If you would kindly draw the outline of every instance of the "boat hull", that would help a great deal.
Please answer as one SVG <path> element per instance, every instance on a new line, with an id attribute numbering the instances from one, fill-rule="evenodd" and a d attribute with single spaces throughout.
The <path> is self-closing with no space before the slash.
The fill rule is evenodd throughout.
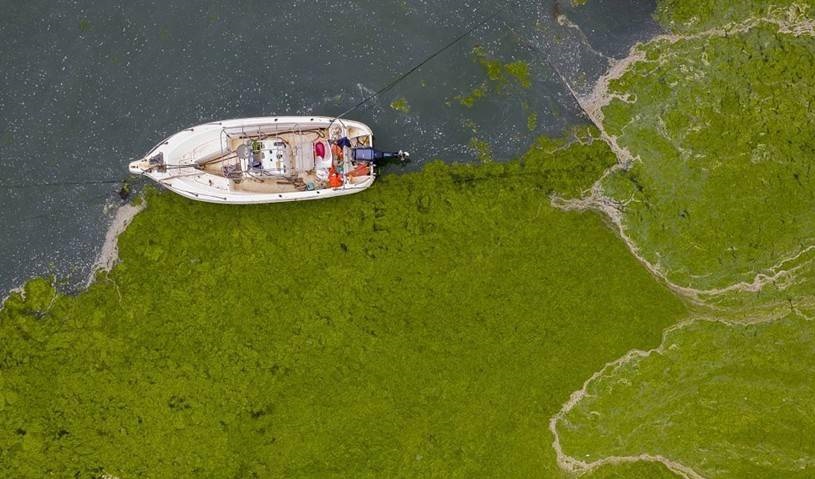
<path id="1" fill-rule="evenodd" d="M 198 191 L 190 189 L 188 184 L 175 185 L 170 182 L 159 182 L 165 188 L 184 197 L 194 200 L 211 203 L 242 205 L 275 203 L 314 200 L 350 195 L 363 191 L 373 184 L 374 179 L 372 178 L 362 184 L 356 185 L 345 185 L 341 187 L 299 192 L 253 194 L 249 195 L 233 194 L 223 194 L 215 193 L 210 190 Z"/>
<path id="2" fill-rule="evenodd" d="M 374 164 L 351 165 L 351 147 L 335 153 L 332 169 L 349 172 L 353 166 L 356 174 L 338 175 L 331 184 L 319 175 L 321 157 L 317 159 L 314 149 L 323 155 L 331 140 L 350 137 L 359 145 L 372 147 L 373 133 L 369 127 L 359 122 L 322 117 L 257 117 L 207 123 L 180 131 L 158 144 L 142 158 L 129 164 L 130 173 L 146 176 L 171 191 L 189 199 L 213 203 L 242 205 L 315 200 L 359 193 L 372 185 L 375 179 Z M 283 159 L 292 167 L 287 176 L 276 176 L 268 171 L 253 169 L 251 155 L 247 158 L 249 146 L 260 145 L 262 140 L 279 140 L 293 151 Z M 228 174 L 225 162 L 233 162 L 238 176 Z M 239 154 L 241 145 L 245 145 L 241 159 Z M 320 142 L 325 144 L 319 148 L 313 148 Z M 269 163 L 268 154 L 263 163 Z M 329 172 L 325 168 L 323 177 Z"/>

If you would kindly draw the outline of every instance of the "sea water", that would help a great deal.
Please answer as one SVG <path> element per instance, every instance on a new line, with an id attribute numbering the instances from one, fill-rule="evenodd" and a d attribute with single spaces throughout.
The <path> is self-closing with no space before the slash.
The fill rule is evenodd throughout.
<path id="1" fill-rule="evenodd" d="M 623 57 L 633 44 L 658 32 L 651 17 L 655 0 L 593 0 L 577 8 L 567 0 L 466 1 L 294 0 L 288 2 L 249 0 L 226 2 L 179 0 L 168 3 L 146 0 L 124 2 L 31 0 L 26 2 L 2 0 L 0 4 L 0 237 L 0 296 L 35 275 L 55 275 L 67 286 L 81 284 L 101 246 L 112 212 L 118 203 L 116 180 L 126 178 L 127 164 L 176 131 L 202 122 L 239 117 L 274 115 L 336 115 L 374 93 L 486 17 L 497 16 L 388 91 L 348 116 L 373 126 L 378 147 L 411 151 L 414 169 L 431 160 L 473 161 L 484 156 L 477 145 L 485 145 L 496 162 L 521 154 L 538 135 L 558 135 L 571 126 L 587 122 L 573 96 L 585 93 L 615 58 Z M 497 79 L 478 58 L 503 66 L 515 63 L 528 71 L 528 84 L 502 72 Z"/>

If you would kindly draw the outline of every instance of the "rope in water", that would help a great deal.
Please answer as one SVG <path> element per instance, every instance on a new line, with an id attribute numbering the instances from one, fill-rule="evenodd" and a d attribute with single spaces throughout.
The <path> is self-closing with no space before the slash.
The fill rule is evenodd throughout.
<path id="1" fill-rule="evenodd" d="M 442 53 L 448 50 L 469 36 L 479 28 L 485 25 L 498 16 L 504 9 L 503 4 L 491 14 L 475 24 L 453 39 L 441 48 L 437 50 L 410 69 L 396 78 L 376 92 L 364 98 L 355 105 L 334 118 L 339 119 L 363 106 L 384 93 L 390 90 L 413 74 Z"/>
<path id="2" fill-rule="evenodd" d="M 124 185 L 128 183 L 128 179 L 106 179 L 77 181 L 73 180 L 33 183 L 5 184 L 0 183 L 0 189 L 14 190 L 15 189 L 25 189 L 41 187 L 72 186 L 98 185 L 113 184 Z M 195 166 L 193 165 L 165 165 L 164 168 L 168 170 L 176 170 L 192 168 Z"/>
<path id="3" fill-rule="evenodd" d="M 114 184 L 120 184 L 124 181 L 121 179 L 99 180 L 75 181 L 62 181 L 38 183 L 26 183 L 10 185 L 0 184 L 0 188 L 9 189 L 20 189 L 55 186 L 76 186 L 91 185 Z"/>
<path id="4" fill-rule="evenodd" d="M 515 36 L 518 41 L 537 52 L 551 69 L 557 74 L 561 81 L 566 87 L 570 95 L 575 101 L 581 112 L 586 118 L 598 127 L 595 120 L 586 110 L 578 95 L 558 68 L 550 59 L 548 55 L 539 47 L 520 33 L 513 27 L 506 22 L 503 18 L 501 22 L 510 33 Z"/>

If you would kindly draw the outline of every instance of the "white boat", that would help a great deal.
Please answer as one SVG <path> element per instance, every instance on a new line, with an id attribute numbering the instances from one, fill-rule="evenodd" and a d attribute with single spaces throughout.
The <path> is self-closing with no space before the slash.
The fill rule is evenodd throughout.
<path id="1" fill-rule="evenodd" d="M 141 159 L 130 163 L 129 172 L 148 177 L 170 190 L 188 198 L 208 202 L 234 204 L 253 204 L 308 200 L 353 194 L 370 187 L 376 178 L 375 161 L 393 158 L 406 159 L 407 153 L 381 152 L 373 148 L 373 132 L 367 125 L 355 121 L 326 117 L 258 117 L 207 123 L 180 131 L 158 144 Z"/>

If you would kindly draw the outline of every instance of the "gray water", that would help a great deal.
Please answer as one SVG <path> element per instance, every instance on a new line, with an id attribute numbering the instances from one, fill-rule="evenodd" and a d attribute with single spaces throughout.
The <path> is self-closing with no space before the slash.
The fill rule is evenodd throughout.
<path id="1" fill-rule="evenodd" d="M 586 121 L 568 88 L 584 93 L 608 65 L 609 58 L 624 56 L 634 42 L 648 38 L 659 30 L 651 18 L 655 0 L 590 0 L 586 6 L 573 8 L 568 0 L 527 1 L 317 0 L 219 2 L 183 0 L 164 2 L 141 0 L 119 4 L 94 0 L 0 0 L 0 296 L 35 275 L 54 275 L 70 286 L 83 280 L 100 247 L 112 211 L 118 203 L 115 183 L 42 185 L 52 183 L 120 180 L 126 173 L 126 164 L 167 136 L 186 127 L 213 120 L 262 115 L 337 115 L 387 83 L 499 8 L 500 15 L 385 94 L 348 116 L 373 126 L 379 147 L 411 150 L 414 170 L 429 160 L 470 161 L 476 156 L 467 144 L 474 136 L 490 142 L 495 157 L 506 160 L 521 152 L 540 134 L 555 135 Z M 521 60 L 530 63 L 533 83 L 529 90 L 513 84 L 500 94 L 492 94 L 469 109 L 460 104 L 455 96 L 466 95 L 486 79 L 471 53 L 477 44 L 504 62 Z M 411 105 L 409 114 L 395 111 L 388 105 L 401 97 Z M 529 132 L 526 119 L 532 110 L 539 116 L 536 128 Z M 559 25 L 554 17 L 564 13 L 577 27 Z"/>

